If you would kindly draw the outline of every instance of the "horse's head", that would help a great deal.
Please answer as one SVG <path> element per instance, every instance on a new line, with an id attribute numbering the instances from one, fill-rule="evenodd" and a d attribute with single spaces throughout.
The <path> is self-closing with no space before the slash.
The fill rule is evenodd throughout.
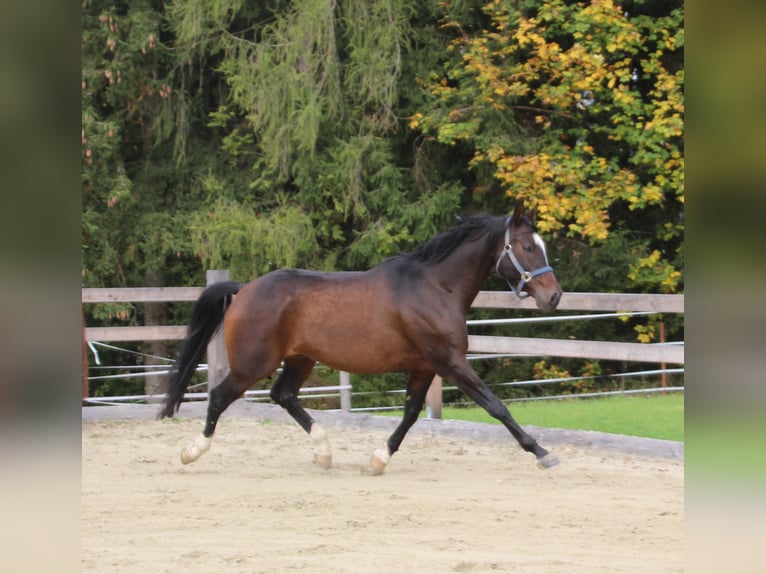
<path id="1" fill-rule="evenodd" d="M 523 204 L 519 203 L 516 207 L 512 216 L 507 219 L 503 244 L 496 258 L 496 272 L 506 280 L 513 291 L 520 297 L 534 296 L 538 308 L 543 311 L 550 311 L 556 309 L 562 294 L 561 288 L 548 261 L 545 244 L 536 231 L 534 223 L 535 211 L 525 212 Z"/>

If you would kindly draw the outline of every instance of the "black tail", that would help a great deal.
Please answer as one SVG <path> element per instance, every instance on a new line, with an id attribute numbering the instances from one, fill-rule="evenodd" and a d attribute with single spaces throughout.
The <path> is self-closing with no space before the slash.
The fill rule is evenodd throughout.
<path id="1" fill-rule="evenodd" d="M 158 414 L 158 418 L 172 417 L 179 409 L 185 393 L 209 342 L 222 325 L 225 313 L 232 300 L 232 296 L 240 290 L 243 284 L 232 281 L 226 281 L 213 284 L 205 289 L 195 304 L 179 358 L 173 363 L 168 376 L 168 391 L 162 407 Z"/>

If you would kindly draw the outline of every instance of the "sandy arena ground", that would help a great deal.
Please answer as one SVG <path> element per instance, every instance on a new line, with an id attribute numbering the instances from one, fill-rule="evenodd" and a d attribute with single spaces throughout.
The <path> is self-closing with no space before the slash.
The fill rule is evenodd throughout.
<path id="1" fill-rule="evenodd" d="M 223 415 L 211 450 L 188 467 L 179 462 L 180 449 L 202 430 L 202 409 L 183 406 L 187 418 L 157 421 L 145 416 L 107 415 L 108 407 L 84 407 L 82 433 L 82 571 L 89 573 L 151 574 L 166 573 L 314 573 L 318 574 L 496 572 L 559 574 L 655 574 L 683 571 L 683 464 L 679 458 L 619 452 L 614 449 L 552 444 L 538 435 L 540 442 L 561 456 L 562 464 L 546 472 L 535 468 L 534 457 L 522 451 L 509 435 L 499 441 L 492 425 L 460 425 L 467 432 L 446 434 L 438 429 L 450 427 L 422 421 L 415 425 L 383 476 L 369 476 L 368 461 L 373 449 L 383 446 L 393 420 L 378 428 L 366 417 L 341 419 L 358 421 L 351 425 L 323 415 L 333 449 L 334 467 L 326 471 L 313 464 L 310 440 L 300 428 L 273 410 L 255 417 L 233 410 Z"/>

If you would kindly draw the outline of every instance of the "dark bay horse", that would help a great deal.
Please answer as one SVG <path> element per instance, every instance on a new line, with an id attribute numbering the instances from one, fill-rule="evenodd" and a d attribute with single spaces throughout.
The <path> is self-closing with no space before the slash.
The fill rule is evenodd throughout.
<path id="1" fill-rule="evenodd" d="M 466 311 L 493 270 L 503 277 L 518 296 L 534 296 L 538 308 L 544 312 L 557 308 L 562 292 L 547 259 L 545 245 L 535 230 L 534 215 L 518 205 L 511 217 L 471 216 L 409 252 L 392 258 L 365 272 L 320 272 L 286 269 L 270 272 L 249 283 L 221 282 L 207 287 L 196 303 L 182 349 L 169 374 L 169 389 L 158 417 L 171 417 L 177 411 L 210 339 L 223 323 L 230 373 L 211 391 L 204 431 L 181 452 L 182 463 L 193 462 L 209 449 L 219 416 L 255 382 L 274 373 L 282 365 L 282 371 L 270 392 L 271 398 L 289 412 L 314 441 L 315 462 L 328 469 L 331 464 L 330 446 L 324 429 L 304 410 L 296 395 L 317 361 L 335 369 L 360 374 L 408 372 L 404 416 L 384 447 L 374 452 L 371 462 L 375 474 L 381 474 L 423 407 L 427 391 L 435 374 L 449 381 L 504 424 L 523 449 L 534 454 L 541 469 L 558 464 L 558 458 L 542 447 L 513 419 L 505 405 L 488 388 L 467 361 Z"/>

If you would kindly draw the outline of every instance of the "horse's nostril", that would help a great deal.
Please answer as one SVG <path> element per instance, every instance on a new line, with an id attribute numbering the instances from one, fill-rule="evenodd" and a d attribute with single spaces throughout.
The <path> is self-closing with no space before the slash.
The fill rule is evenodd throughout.
<path id="1" fill-rule="evenodd" d="M 560 291 L 555 291 L 551 297 L 550 300 L 551 305 L 555 307 L 558 303 L 560 299 L 561 294 Z"/>

